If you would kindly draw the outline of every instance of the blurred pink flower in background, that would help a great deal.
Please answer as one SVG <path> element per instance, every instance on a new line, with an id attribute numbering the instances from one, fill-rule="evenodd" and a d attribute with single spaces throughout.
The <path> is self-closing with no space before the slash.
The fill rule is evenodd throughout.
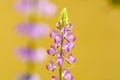
<path id="1" fill-rule="evenodd" d="M 33 50 L 27 47 L 23 46 L 19 47 L 18 46 L 15 50 L 15 56 L 20 60 L 24 62 L 28 62 L 31 61 L 35 63 L 38 62 L 42 62 L 46 59 L 47 55 L 46 50 L 43 48 L 37 48 Z"/>
<path id="2" fill-rule="evenodd" d="M 35 48 L 37 47 L 33 45 L 37 42 L 34 40 L 38 39 L 41 39 L 45 37 L 49 34 L 50 28 L 49 30 L 49 25 L 44 23 L 38 23 L 37 18 L 37 17 L 41 16 L 46 17 L 50 17 L 54 15 L 57 9 L 55 5 L 56 4 L 54 4 L 47 0 L 16 0 L 15 5 L 14 3 L 14 7 L 15 11 L 21 14 L 27 15 L 29 18 L 29 20 L 28 21 L 19 23 L 15 28 L 15 34 L 16 34 L 20 36 L 24 36 L 28 38 L 28 42 L 27 46 L 22 46 L 15 48 L 15 55 L 17 58 L 18 59 L 26 63 L 27 68 L 25 74 L 22 74 L 18 75 L 16 79 L 14 80 L 40 80 L 38 76 L 35 74 L 34 73 L 34 67 L 30 67 L 32 66 L 36 66 L 35 65 L 34 63 L 41 62 L 45 61 L 45 60 L 47 56 L 46 50 L 43 48 Z M 32 40 L 32 44 L 31 42 Z"/>
<path id="3" fill-rule="evenodd" d="M 17 75 L 17 76 L 15 80 L 41 80 L 39 76 L 36 74 L 26 75 L 28 74 L 21 74 Z"/>
<path id="4" fill-rule="evenodd" d="M 41 0 L 38 4 L 38 13 L 44 16 L 48 17 L 53 16 L 56 11 L 56 6 L 52 3 L 48 1 L 44 0 Z"/>
<path id="5" fill-rule="evenodd" d="M 53 16 L 57 9 L 55 5 L 56 4 L 54 4 L 47 0 L 38 0 L 37 6 L 36 4 L 34 8 L 36 11 L 36 13 L 40 14 L 41 16 L 48 17 Z M 17 0 L 14 6 L 15 11 L 16 11 L 23 14 L 29 14 L 33 11 L 30 9 L 32 9 L 34 5 L 32 1 L 33 0 Z"/>
<path id="6" fill-rule="evenodd" d="M 49 25 L 48 24 L 40 23 L 33 24 L 29 22 L 23 22 L 19 24 L 18 24 L 16 28 L 15 29 L 16 33 L 21 36 L 26 36 L 30 39 L 40 39 L 45 37 L 49 34 L 50 28 L 49 30 Z"/>

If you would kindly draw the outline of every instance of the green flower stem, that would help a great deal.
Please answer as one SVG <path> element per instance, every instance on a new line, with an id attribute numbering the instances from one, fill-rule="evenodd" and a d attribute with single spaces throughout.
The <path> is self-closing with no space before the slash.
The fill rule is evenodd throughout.
<path id="1" fill-rule="evenodd" d="M 62 65 L 59 69 L 59 80 L 62 80 Z"/>
<path id="2" fill-rule="evenodd" d="M 62 80 L 62 66 L 60 66 L 59 71 L 59 80 Z M 62 33 L 62 38 L 61 45 L 60 56 L 62 56 L 63 50 L 62 51 L 62 46 L 64 39 L 63 40 L 63 35 Z"/>
<path id="3" fill-rule="evenodd" d="M 60 24 L 60 28 L 59 29 L 63 28 L 62 27 L 67 25 L 68 23 L 68 16 L 66 8 L 64 8 L 61 13 L 59 18 Z M 62 66 L 60 66 L 59 71 L 59 80 L 63 80 L 62 77 Z M 63 34 L 62 35 L 61 47 L 60 52 L 60 56 L 62 56 L 63 50 L 62 51 L 62 46 L 64 41 Z"/>

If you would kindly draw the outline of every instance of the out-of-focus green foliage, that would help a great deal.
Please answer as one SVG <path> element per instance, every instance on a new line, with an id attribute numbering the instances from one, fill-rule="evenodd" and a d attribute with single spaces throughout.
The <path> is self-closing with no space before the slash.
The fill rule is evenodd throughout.
<path id="1" fill-rule="evenodd" d="M 116 5 L 120 5 L 120 0 L 110 0 L 112 4 Z"/>

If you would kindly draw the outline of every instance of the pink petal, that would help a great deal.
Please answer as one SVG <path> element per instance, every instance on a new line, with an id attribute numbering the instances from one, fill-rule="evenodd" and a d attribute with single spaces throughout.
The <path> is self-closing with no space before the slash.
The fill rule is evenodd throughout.
<path id="1" fill-rule="evenodd" d="M 53 61 L 49 61 L 51 62 L 47 65 L 46 66 L 47 70 L 52 71 L 54 71 L 56 67 L 57 66 L 55 66 Z"/>
<path id="2" fill-rule="evenodd" d="M 69 32 L 72 28 L 72 24 L 70 22 L 67 27 L 67 29 Z"/>
<path id="3" fill-rule="evenodd" d="M 68 69 L 63 69 L 62 72 L 62 76 L 63 78 L 68 71 L 69 73 Z"/>
<path id="4" fill-rule="evenodd" d="M 52 76 L 52 80 L 57 80 L 59 79 L 55 76 Z"/>
<path id="5" fill-rule="evenodd" d="M 53 30 L 50 34 L 51 39 L 52 38 L 55 38 L 56 35 L 58 35 L 58 32 L 55 30 Z"/>
<path id="6" fill-rule="evenodd" d="M 66 80 L 73 80 L 73 76 L 71 76 L 70 71 L 69 73 L 68 69 L 63 69 L 62 72 L 62 77 Z"/>
<path id="7" fill-rule="evenodd" d="M 71 64 L 75 62 L 76 62 L 76 58 L 73 57 L 72 54 L 69 54 L 67 59 L 66 59 L 69 64 Z"/>
<path id="8" fill-rule="evenodd" d="M 38 13 L 47 17 L 53 16 L 56 11 L 56 7 L 53 3 L 43 0 L 41 1 L 39 1 L 38 6 Z"/>
<path id="9" fill-rule="evenodd" d="M 67 31 L 67 28 L 66 27 L 62 27 L 61 31 L 64 35 Z"/>
<path id="10" fill-rule="evenodd" d="M 62 66 L 64 60 L 63 56 L 57 56 L 56 61 L 58 65 L 58 66 Z"/>
<path id="11" fill-rule="evenodd" d="M 66 52 L 70 51 L 69 50 L 69 42 L 65 42 L 64 44 L 63 42 L 62 49 Z"/>
<path id="12" fill-rule="evenodd" d="M 68 72 L 67 72 L 64 77 L 65 79 L 66 80 L 73 80 L 73 76 L 70 76 L 72 75 Z"/>
<path id="13" fill-rule="evenodd" d="M 53 46 L 51 46 L 51 48 L 47 50 L 47 53 L 52 56 L 54 56 L 56 52 L 56 48 Z"/>
<path id="14" fill-rule="evenodd" d="M 71 34 L 73 33 L 68 33 L 65 37 L 68 41 L 72 42 L 76 40 L 76 37 Z"/>
<path id="15" fill-rule="evenodd" d="M 63 37 L 59 34 L 55 36 L 54 41 L 55 43 L 59 44 L 61 42 L 62 38 Z"/>
<path id="16" fill-rule="evenodd" d="M 69 43 L 69 49 L 70 51 L 73 47 L 74 49 L 74 43 Z"/>

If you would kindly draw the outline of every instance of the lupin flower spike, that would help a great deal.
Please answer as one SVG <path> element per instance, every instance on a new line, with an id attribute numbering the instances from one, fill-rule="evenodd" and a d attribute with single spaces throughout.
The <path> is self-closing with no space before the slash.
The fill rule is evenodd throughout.
<path id="1" fill-rule="evenodd" d="M 56 58 L 56 62 L 57 64 L 55 67 L 55 62 L 52 61 L 51 60 L 49 65 L 46 65 L 47 70 L 51 71 L 53 72 L 57 66 L 59 69 L 59 78 L 55 77 L 57 76 L 52 76 L 52 80 L 73 80 L 73 75 L 72 77 L 70 72 L 67 68 L 63 68 L 64 61 L 65 62 L 67 62 L 69 64 L 74 64 L 72 63 L 76 62 L 76 58 L 72 56 L 72 52 L 71 54 L 70 51 L 73 47 L 74 49 L 74 42 L 76 39 L 76 38 L 71 31 L 72 27 L 72 24 L 69 22 L 68 17 L 67 11 L 65 7 L 62 11 L 56 26 L 57 26 L 57 29 L 59 30 L 54 30 L 50 33 L 50 37 L 54 39 L 54 43 L 47 52 L 48 52 L 48 55 L 53 56 L 57 57 Z M 66 57 L 67 56 L 69 57 Z"/>
<path id="2" fill-rule="evenodd" d="M 15 27 L 15 32 L 21 36 L 26 36 L 28 38 L 28 42 L 27 46 L 25 46 L 17 47 L 15 50 L 15 54 L 17 57 L 17 58 L 26 63 L 26 72 L 23 74 L 17 75 L 19 76 L 15 79 L 18 80 L 40 80 L 40 79 L 35 73 L 34 75 L 34 71 L 35 63 L 39 61 L 39 62 L 43 62 L 45 59 L 47 55 L 46 54 L 46 50 L 42 48 L 36 48 L 36 47 L 35 43 L 36 39 L 40 39 L 47 36 L 49 33 L 49 26 L 48 24 L 38 23 L 37 16 L 38 18 L 38 14 L 42 16 L 47 17 L 54 15 L 54 14 L 56 10 L 56 6 L 48 1 L 46 0 L 17 0 L 14 6 L 14 9 L 18 12 L 20 13 L 27 14 L 29 18 L 28 17 L 28 21 L 23 22 L 17 25 L 16 29 Z M 51 61 L 49 66 L 48 64 L 48 68 L 51 72 L 52 69 L 53 71 L 55 67 L 52 61 Z M 50 51 L 49 49 L 50 54 L 52 55 L 54 54 L 52 54 L 54 50 L 52 50 L 53 48 L 52 46 Z"/>

